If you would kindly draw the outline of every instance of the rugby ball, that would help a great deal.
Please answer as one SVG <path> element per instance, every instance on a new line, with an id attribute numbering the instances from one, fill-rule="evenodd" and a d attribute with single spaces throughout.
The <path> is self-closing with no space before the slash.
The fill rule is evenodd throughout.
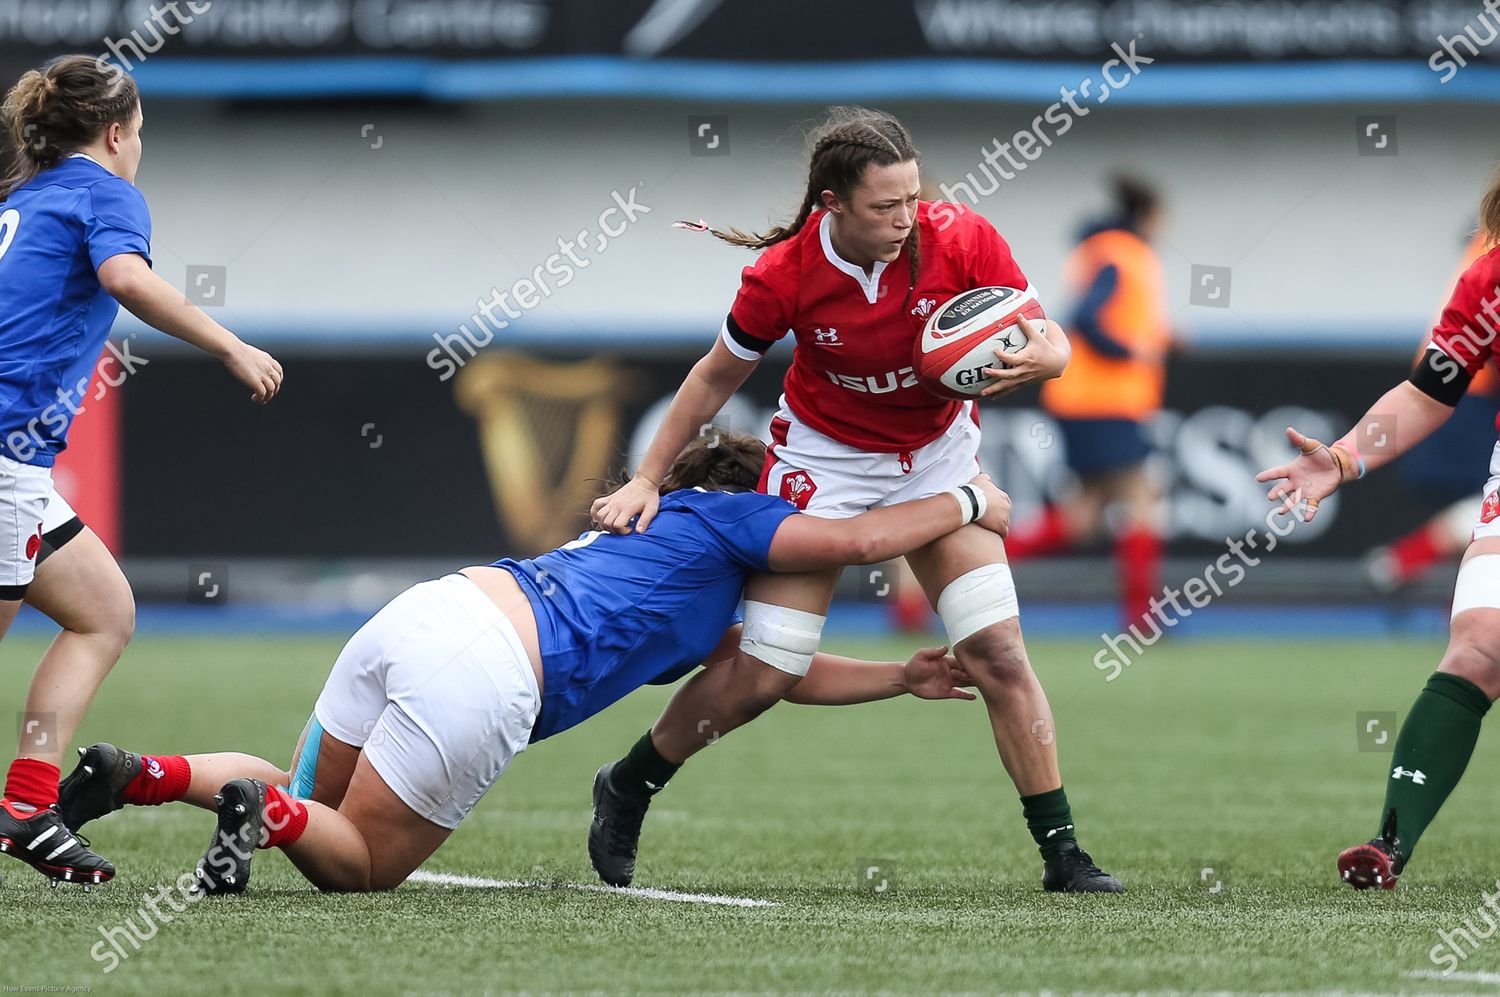
<path id="1" fill-rule="evenodd" d="M 963 292 L 936 309 L 928 318 L 916 346 L 913 363 L 919 383 L 929 391 L 941 397 L 961 400 L 976 397 L 993 380 L 982 373 L 984 368 L 1006 367 L 994 356 L 997 348 L 1011 353 L 1024 346 L 1028 340 L 1017 319 L 1024 317 L 1040 328 L 1045 321 L 1045 315 L 1033 288 L 985 287 Z"/>

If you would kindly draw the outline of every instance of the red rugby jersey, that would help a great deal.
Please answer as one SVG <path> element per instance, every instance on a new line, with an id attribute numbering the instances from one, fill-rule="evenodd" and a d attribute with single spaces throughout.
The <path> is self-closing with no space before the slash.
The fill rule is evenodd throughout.
<path id="1" fill-rule="evenodd" d="M 1433 331 L 1431 344 L 1456 361 L 1473 377 L 1487 365 L 1493 366 L 1500 357 L 1500 245 L 1477 258 L 1462 274 Z M 1497 430 L 1500 430 L 1500 417 L 1497 417 Z"/>
<path id="2" fill-rule="evenodd" d="M 985 218 L 963 207 L 946 203 L 918 202 L 920 265 L 916 288 L 911 287 L 909 245 L 892 263 L 876 263 L 871 273 L 838 257 L 829 237 L 830 216 L 822 209 L 812 214 L 797 235 L 764 251 L 742 274 L 742 284 L 721 334 L 728 348 L 743 359 L 754 360 L 790 331 L 796 338 L 795 356 L 784 383 L 786 404 L 803 423 L 837 441 L 870 452 L 898 453 L 915 449 L 938 438 L 956 417 L 963 403 L 937 397 L 917 385 L 912 354 L 924 322 L 933 309 L 963 291 L 986 286 L 1028 287 L 1028 282 L 1003 239 Z"/>

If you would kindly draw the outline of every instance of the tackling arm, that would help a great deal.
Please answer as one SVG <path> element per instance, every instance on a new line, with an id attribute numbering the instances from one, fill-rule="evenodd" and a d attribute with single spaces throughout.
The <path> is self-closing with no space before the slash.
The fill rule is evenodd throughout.
<path id="1" fill-rule="evenodd" d="M 944 647 L 919 649 L 907 663 L 867 661 L 820 652 L 814 655 L 809 671 L 784 698 L 791 703 L 831 706 L 859 704 L 909 694 L 925 699 L 954 699 L 973 700 L 976 696 L 958 687 L 974 684 Z"/>
<path id="2" fill-rule="evenodd" d="M 814 655 L 808 672 L 783 696 L 776 694 L 767 698 L 806 705 L 839 706 L 871 702 L 907 694 L 926 699 L 954 699 L 973 700 L 975 696 L 959 687 L 973 685 L 972 680 L 945 647 L 920 649 L 906 662 L 876 662 L 820 652 Z M 742 627 L 736 624 L 728 630 L 719 644 L 704 662 L 705 669 L 732 668 L 739 651 Z M 784 680 L 784 675 L 750 655 L 744 655 L 745 663 L 754 662 L 762 667 L 755 672 Z"/>
<path id="3" fill-rule="evenodd" d="M 768 556 L 768 566 L 775 572 L 805 572 L 856 564 L 876 563 L 902 556 L 972 522 L 1005 536 L 1010 526 L 1010 498 L 983 473 L 959 489 L 881 509 L 872 510 L 846 520 L 829 520 L 809 515 L 790 515 L 775 532 Z"/>

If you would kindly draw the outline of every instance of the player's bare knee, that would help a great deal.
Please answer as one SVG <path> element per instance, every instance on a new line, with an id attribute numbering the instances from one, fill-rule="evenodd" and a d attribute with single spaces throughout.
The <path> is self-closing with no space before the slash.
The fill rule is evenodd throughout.
<path id="1" fill-rule="evenodd" d="M 740 701 L 735 710 L 739 715 L 736 719 L 743 723 L 748 722 L 758 717 L 781 701 L 784 697 L 782 693 L 764 690 L 756 690 Z"/>
<path id="2" fill-rule="evenodd" d="M 1022 639 L 1018 620 L 1013 618 L 987 627 L 961 641 L 952 651 L 982 690 L 1001 689 L 1029 683 L 1031 679 L 1031 670 Z"/>
<path id="3" fill-rule="evenodd" d="M 129 588 L 122 583 L 119 589 L 110 591 L 107 596 L 94 602 L 83 612 L 76 615 L 70 614 L 61 619 L 65 630 L 91 641 L 102 650 L 112 666 L 134 635 L 136 623 L 136 605 Z"/>
<path id="4" fill-rule="evenodd" d="M 133 637 L 137 621 L 135 601 L 128 588 L 121 598 L 114 599 L 111 604 L 104 608 L 100 623 L 100 636 L 108 642 L 118 658 Z"/>
<path id="5" fill-rule="evenodd" d="M 801 680 L 803 676 L 781 670 L 749 657 L 742 656 L 735 663 L 737 674 L 743 678 L 738 684 L 744 696 L 743 705 L 757 715 L 781 701 Z"/>
<path id="6" fill-rule="evenodd" d="M 1495 612 L 1460 612 L 1453 619 L 1448 648 L 1438 670 L 1465 678 L 1479 686 L 1491 699 L 1500 698 L 1500 643 L 1494 625 Z"/>

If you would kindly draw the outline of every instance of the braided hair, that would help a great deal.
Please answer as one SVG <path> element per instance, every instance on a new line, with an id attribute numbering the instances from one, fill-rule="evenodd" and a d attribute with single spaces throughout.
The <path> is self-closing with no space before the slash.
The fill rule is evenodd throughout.
<path id="1" fill-rule="evenodd" d="M 6 95 L 0 113 L 5 132 L 15 150 L 12 166 L 0 185 L 0 201 L 41 172 L 58 165 L 71 153 L 90 145 L 113 123 L 128 124 L 140 103 L 135 80 L 111 65 L 87 55 L 71 55 L 53 59 L 40 69 L 26 72 Z"/>

